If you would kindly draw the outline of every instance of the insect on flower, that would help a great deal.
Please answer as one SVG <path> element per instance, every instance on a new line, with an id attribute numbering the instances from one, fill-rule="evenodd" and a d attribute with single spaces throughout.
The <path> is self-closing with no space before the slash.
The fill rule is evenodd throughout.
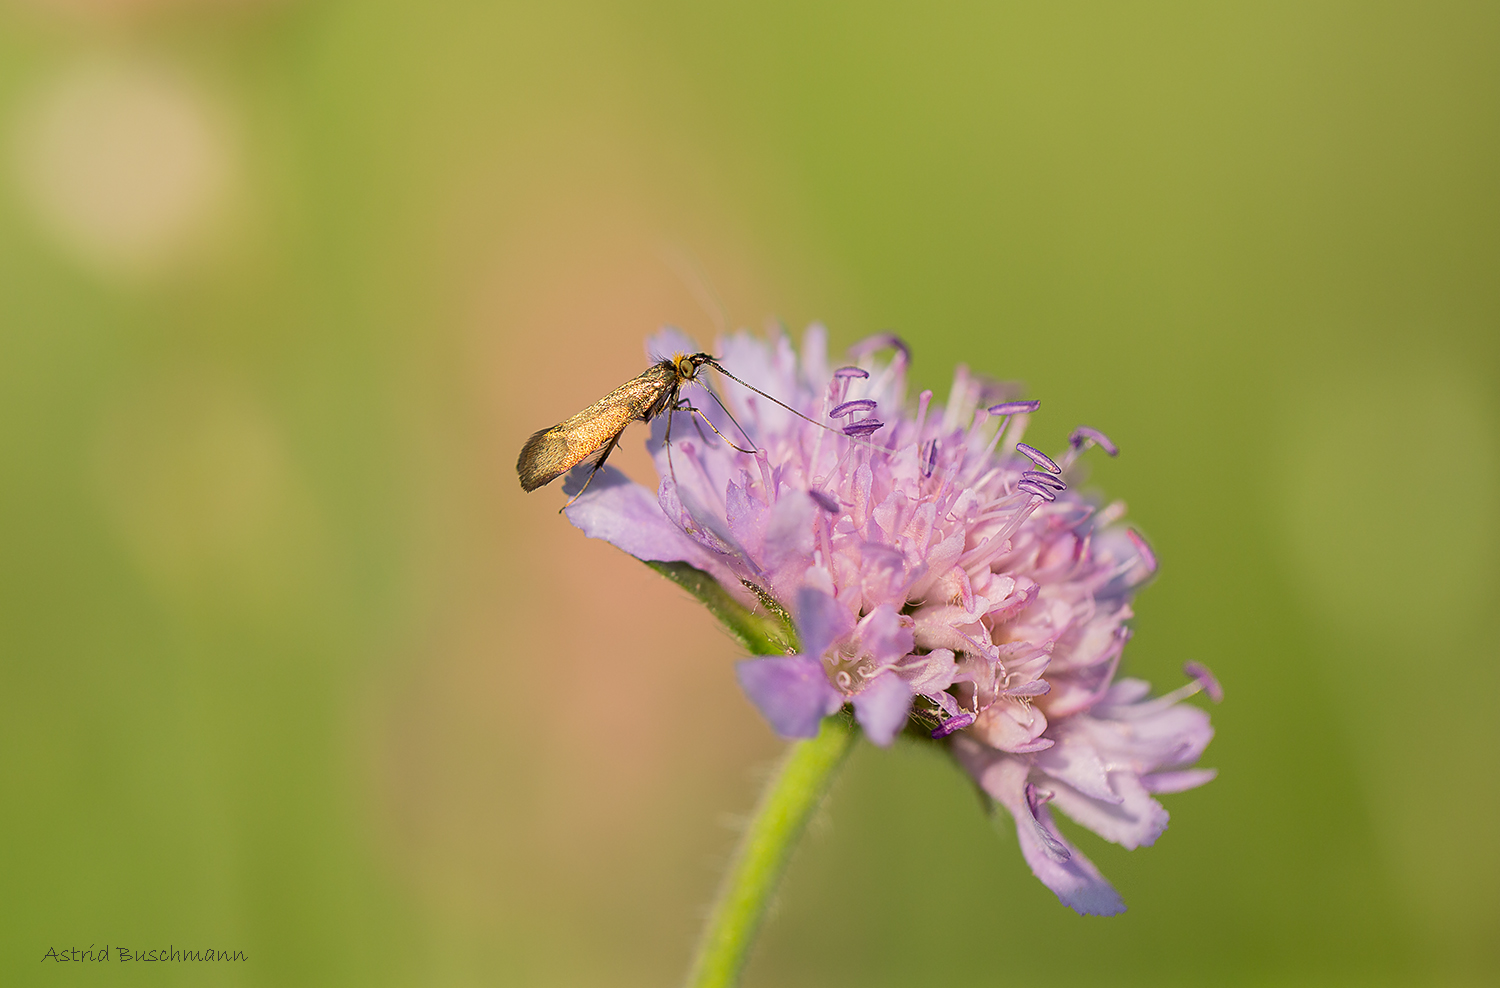
<path id="1" fill-rule="evenodd" d="M 769 639 L 735 669 L 745 696 L 782 738 L 818 738 L 826 717 L 848 707 L 868 740 L 885 747 L 902 734 L 940 742 L 974 781 L 994 813 L 1012 818 L 1021 851 L 1035 875 L 1072 909 L 1091 916 L 1119 913 L 1124 900 L 1053 821 L 1057 812 L 1126 849 L 1153 844 L 1165 831 L 1170 817 L 1156 797 L 1204 785 L 1215 773 L 1196 764 L 1214 734 L 1207 712 L 1182 701 L 1200 691 L 1217 701 L 1223 693 L 1205 668 L 1189 665 L 1190 684 L 1153 698 L 1148 682 L 1120 674 L 1136 595 L 1158 569 L 1155 555 L 1142 536 L 1120 523 L 1125 507 L 1078 492 L 1075 463 L 1092 446 L 1111 456 L 1119 451 L 1104 433 L 1082 426 L 1051 454 L 1023 440 L 1039 403 L 959 367 L 945 402 L 926 390 L 907 400 L 910 348 L 893 334 L 877 334 L 849 348 L 850 366 L 829 359 L 824 329 L 814 326 L 797 346 L 783 334 L 766 341 L 741 333 L 721 337 L 715 357 L 801 413 L 795 416 L 731 391 L 722 396 L 738 417 L 734 425 L 714 414 L 724 432 L 744 426 L 758 450 L 752 458 L 720 442 L 651 443 L 657 485 L 606 476 L 565 511 L 576 527 L 652 564 L 682 563 L 735 599 L 791 617 L 797 652 Z M 696 353 L 693 341 L 669 329 L 650 342 L 653 352 Z"/>
<path id="2" fill-rule="evenodd" d="M 524 444 L 517 460 L 518 478 L 526 493 L 549 483 L 580 463 L 590 463 L 593 467 L 576 500 L 613 451 L 626 427 L 633 421 L 647 422 L 660 415 L 683 411 L 697 414 L 731 447 L 745 453 L 756 452 L 736 445 L 721 433 L 701 411 L 680 397 L 683 386 L 697 381 L 734 421 L 715 393 L 698 379 L 701 367 L 708 366 L 741 385 L 804 418 L 808 417 L 731 374 L 710 354 L 701 352 L 690 354 L 681 353 L 658 362 L 585 409 L 551 428 L 538 431 Z M 748 434 L 734 422 L 741 435 L 750 440 Z M 670 440 L 670 417 L 666 434 Z"/>

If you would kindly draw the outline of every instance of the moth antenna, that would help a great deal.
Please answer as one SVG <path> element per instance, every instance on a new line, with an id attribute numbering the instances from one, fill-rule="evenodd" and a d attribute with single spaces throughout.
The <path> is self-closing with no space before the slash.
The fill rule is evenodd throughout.
<path id="1" fill-rule="evenodd" d="M 715 360 L 709 362 L 714 368 L 728 378 L 814 425 L 837 432 L 839 431 L 810 417 L 782 401 L 730 373 Z"/>
<path id="2" fill-rule="evenodd" d="M 863 446 L 874 451 L 890 454 L 893 450 L 873 444 L 865 440 L 848 434 L 823 422 L 819 422 L 782 401 L 728 372 L 718 361 L 712 359 L 705 362 L 726 377 L 808 422 L 814 425 L 847 439 L 853 444 Z"/>

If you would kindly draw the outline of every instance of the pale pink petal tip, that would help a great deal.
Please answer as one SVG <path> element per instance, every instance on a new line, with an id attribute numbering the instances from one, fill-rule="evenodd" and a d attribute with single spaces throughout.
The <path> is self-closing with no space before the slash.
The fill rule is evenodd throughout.
<path id="1" fill-rule="evenodd" d="M 1152 773 L 1141 777 L 1141 783 L 1147 791 L 1156 794 L 1167 794 L 1181 792 L 1206 784 L 1217 776 L 1217 769 L 1188 769 L 1184 770 Z"/>
<path id="2" fill-rule="evenodd" d="M 1054 831 L 1050 816 L 1034 785 L 1027 783 L 1021 813 L 1016 813 L 1016 807 L 1008 806 L 1016 817 L 1018 838 L 1025 858 L 1036 876 L 1068 907 L 1083 915 L 1113 916 L 1126 911 L 1123 899 L 1086 856 L 1078 852 Z"/>

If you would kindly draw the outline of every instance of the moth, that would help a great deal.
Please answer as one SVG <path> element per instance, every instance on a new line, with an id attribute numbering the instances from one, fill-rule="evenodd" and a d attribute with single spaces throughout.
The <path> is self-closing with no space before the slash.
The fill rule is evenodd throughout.
<path id="1" fill-rule="evenodd" d="M 581 463 L 591 463 L 593 468 L 573 500 L 577 500 L 613 451 L 627 426 L 634 421 L 648 422 L 661 414 L 686 411 L 697 415 L 732 448 L 749 455 L 757 452 L 732 443 L 702 412 L 680 397 L 684 385 L 699 381 L 700 370 L 706 366 L 819 428 L 845 436 L 854 444 L 885 453 L 862 438 L 881 424 L 871 419 L 838 430 L 820 422 L 732 374 L 711 354 L 699 352 L 665 358 L 581 411 L 553 427 L 536 432 L 523 445 L 516 465 L 521 486 L 527 493 L 542 487 Z M 755 443 L 712 389 L 702 385 L 746 440 Z M 851 405 L 875 406 L 873 401 L 849 402 L 833 410 L 832 415 Z M 670 448 L 671 421 L 669 417 L 665 440 Z M 849 368 L 864 377 L 865 371 Z"/>
<path id="2" fill-rule="evenodd" d="M 552 427 L 538 431 L 523 445 L 516 465 L 521 486 L 527 493 L 547 484 L 582 462 L 593 463 L 589 479 L 602 467 L 628 425 L 634 421 L 648 422 L 662 413 L 681 410 L 698 412 L 680 399 L 683 386 L 697 380 L 702 367 L 711 367 L 733 380 L 739 381 L 725 370 L 712 355 L 703 353 L 681 354 L 660 361 L 583 410 Z"/>

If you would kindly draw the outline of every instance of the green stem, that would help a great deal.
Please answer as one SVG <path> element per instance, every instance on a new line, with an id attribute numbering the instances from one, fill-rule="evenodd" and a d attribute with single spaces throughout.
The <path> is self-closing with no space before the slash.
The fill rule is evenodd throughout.
<path id="1" fill-rule="evenodd" d="M 818 736 L 792 745 L 765 791 L 737 850 L 702 935 L 695 961 L 686 983 L 689 988 L 731 988 L 736 985 L 766 911 L 800 835 L 826 793 L 838 768 L 850 753 L 859 731 L 843 714 L 824 719 Z"/>

